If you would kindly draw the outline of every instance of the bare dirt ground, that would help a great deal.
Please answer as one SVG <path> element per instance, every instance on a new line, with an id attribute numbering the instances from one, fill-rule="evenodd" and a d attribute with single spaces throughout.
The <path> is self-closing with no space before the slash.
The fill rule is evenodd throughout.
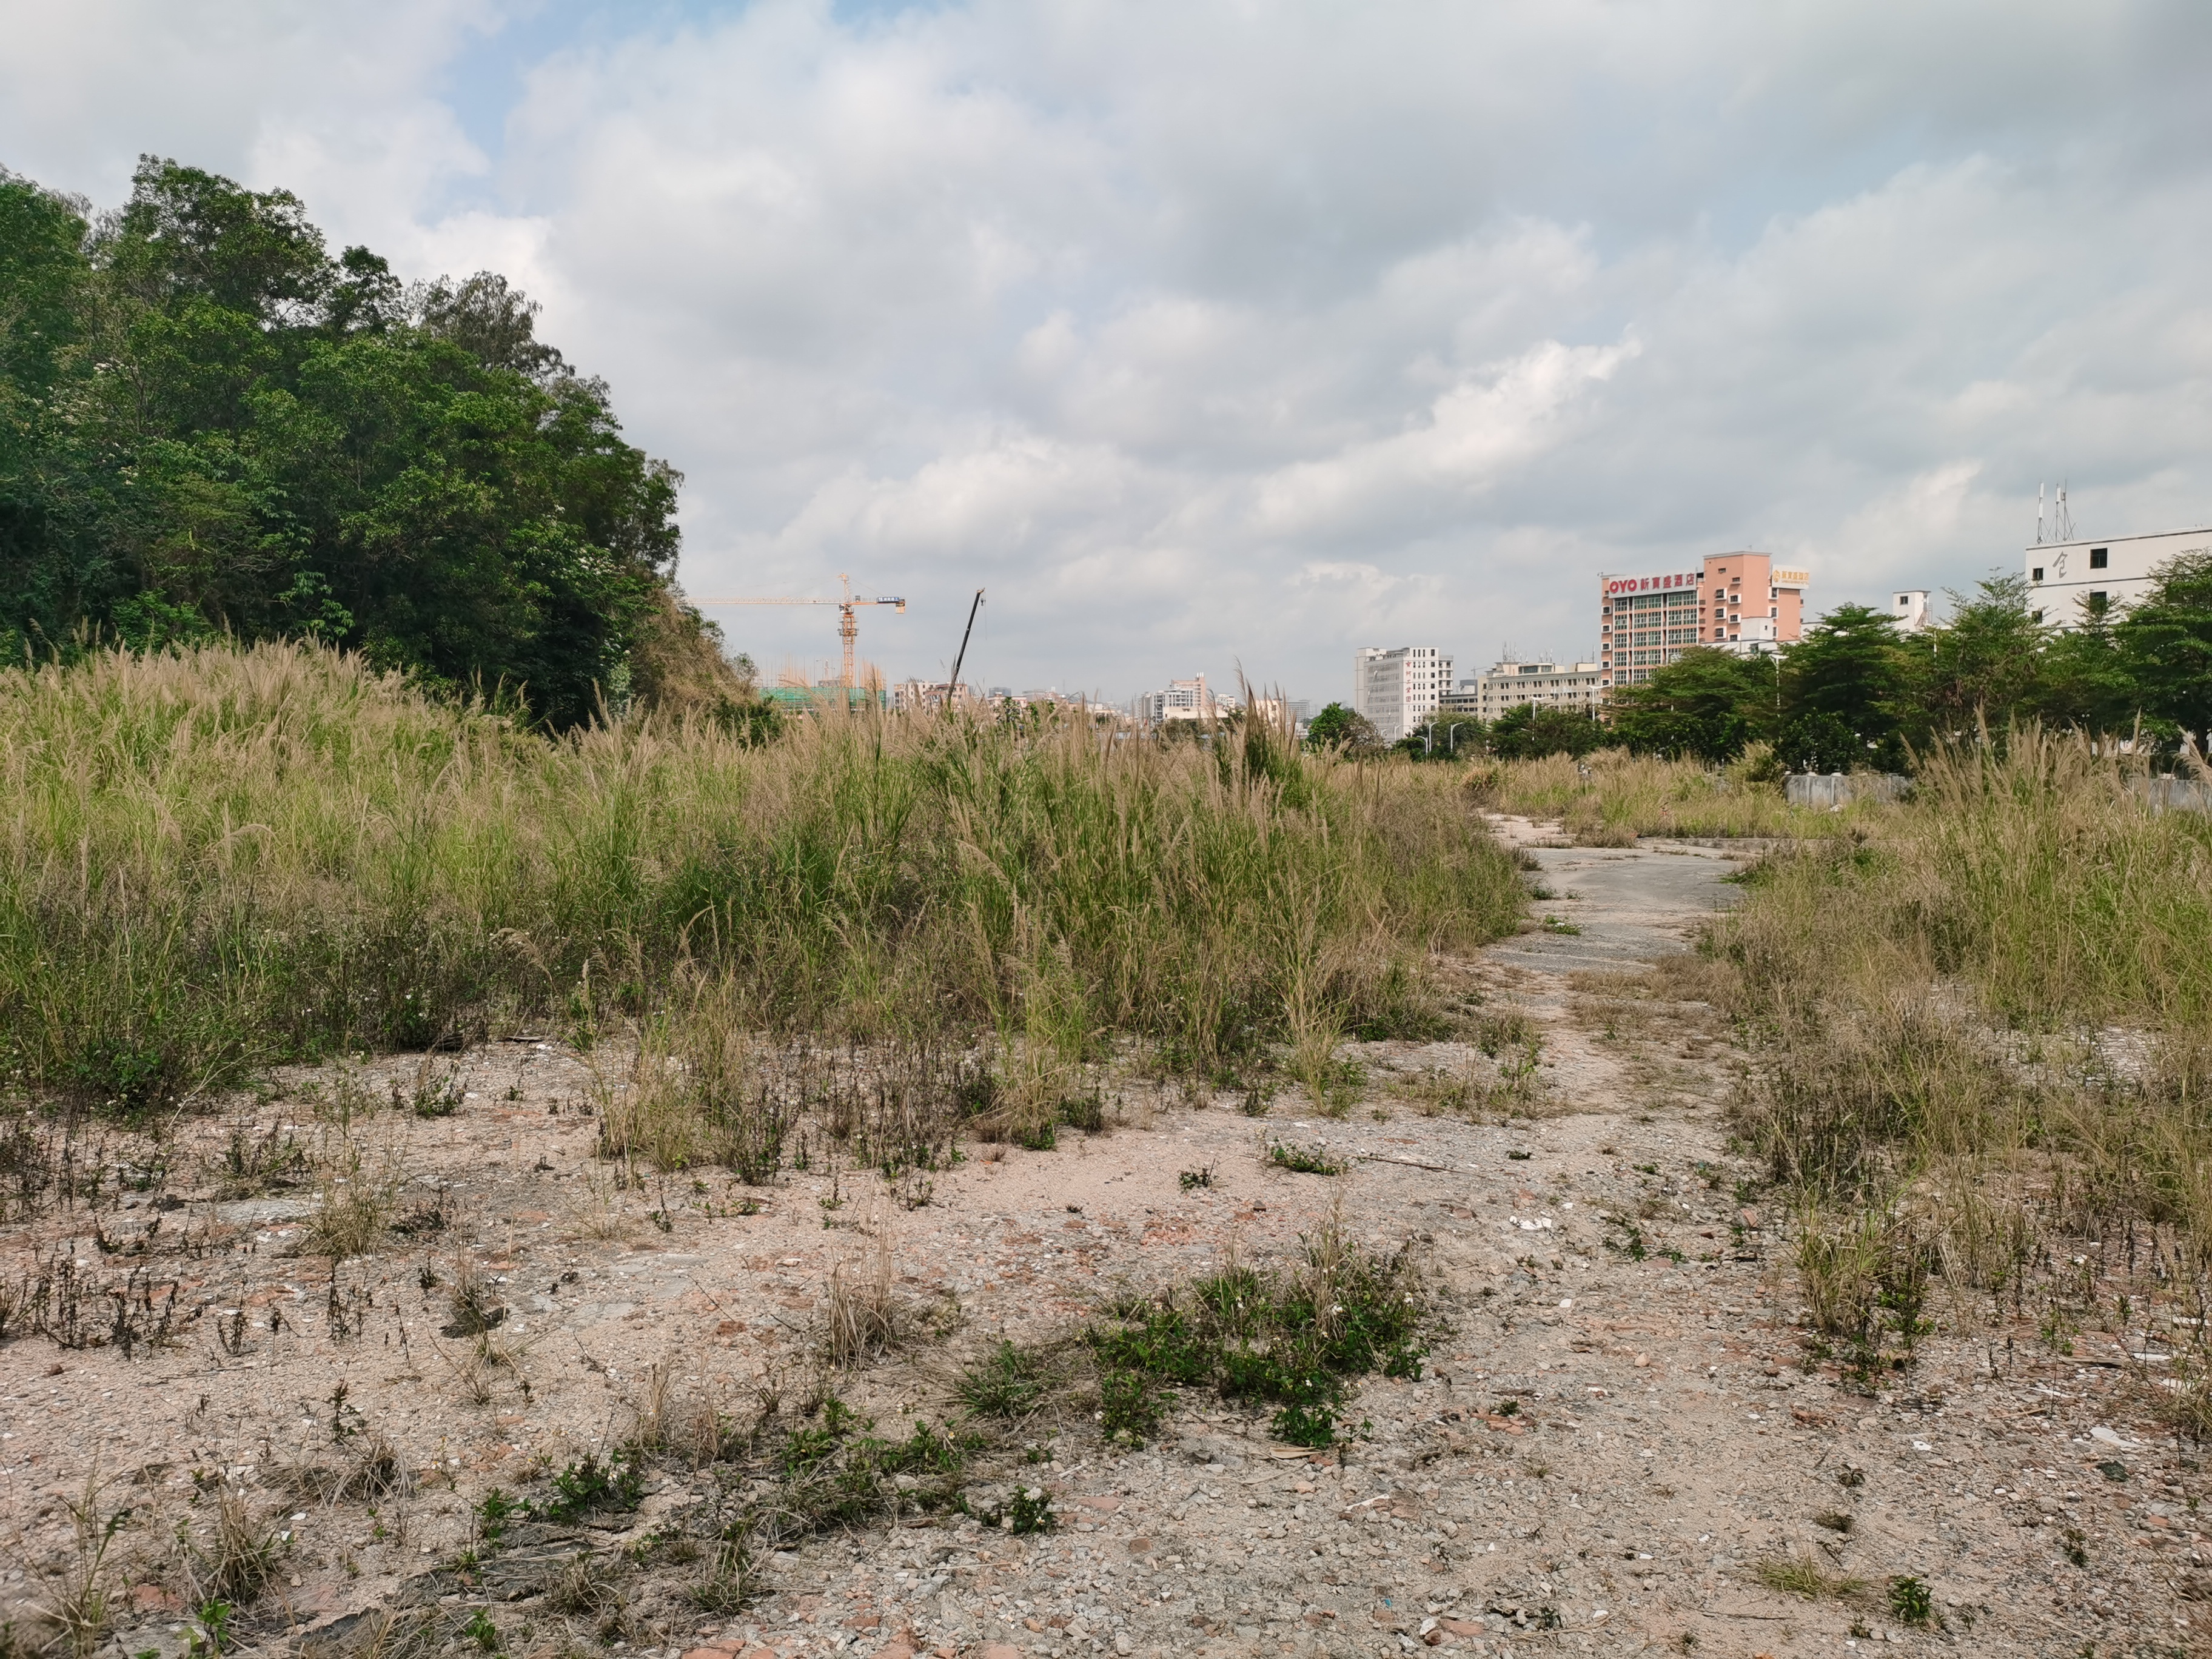
<path id="1" fill-rule="evenodd" d="M 817 1160 L 758 1188 L 715 1172 L 625 1188 L 595 1152 L 594 1093 L 619 1066 L 534 1034 L 429 1064 L 411 1056 L 290 1077 L 224 1116 L 180 1123 L 161 1152 L 118 1144 L 123 1188 L 36 1204 L 6 1238 L 46 1328 L 0 1346 L 0 1515 L 18 1637 L 85 1583 L 108 1592 L 106 1652 L 171 1656 L 214 1635 L 185 1600 L 229 1598 L 231 1647 L 396 1656 L 403 1626 L 419 1651 L 943 1655 L 1539 1653 L 1839 1654 L 1873 1649 L 2062 1655 L 2191 1652 L 2202 1553 L 2195 1470 L 2148 1431 L 2125 1337 L 2078 1333 L 2072 1352 L 1942 1307 L 1911 1370 L 1856 1382 L 1808 1353 L 1780 1216 L 1729 1143 L 1723 1107 L 1741 1060 L 1681 951 L 1742 854 L 1708 845 L 1573 849 L 1504 820 L 1540 866 L 1536 927 L 1468 967 L 1495 1024 L 1487 1042 L 1353 1045 L 1364 1079 L 1333 1117 L 1288 1089 L 1265 1112 L 1127 1080 L 1107 1130 L 1038 1152 L 977 1146 L 920 1189 Z M 1022 1534 L 955 1512 L 830 1531 L 760 1561 L 748 1605 L 708 1614 L 686 1597 L 709 1565 L 684 1534 L 716 1494 L 712 1425 L 829 1387 L 890 1439 L 958 1418 L 952 1379 L 1000 1337 L 1047 1343 L 1078 1330 L 1113 1290 L 1185 1282 L 1225 1262 L 1285 1261 L 1334 1212 L 1362 1243 L 1416 1253 L 1438 1323 L 1420 1379 L 1365 1382 L 1336 1449 L 1310 1453 L 1271 1439 L 1267 1418 L 1187 1395 L 1152 1445 L 1109 1448 L 1079 1415 L 1044 1413 L 978 1462 L 975 1509 L 1036 1489 L 1054 1523 Z M 642 1428 L 693 1455 L 656 1462 L 627 1507 L 563 1525 L 503 1519 L 494 1490 L 526 1500 Z M 819 1357 L 831 1274 L 864 1275 L 887 1249 L 908 1338 L 886 1358 L 823 1378 Z M 352 1194 L 376 1191 L 396 1228 L 334 1268 L 325 1240 Z M 1329 1149 L 1349 1167 L 1334 1179 L 1270 1164 L 1268 1139 Z M 449 1116 L 368 1106 L 439 1085 L 459 1091 Z M 489 1330 L 467 1330 L 454 1290 L 471 1284 Z M 1768 1582 L 1790 1563 L 1814 1597 Z"/>

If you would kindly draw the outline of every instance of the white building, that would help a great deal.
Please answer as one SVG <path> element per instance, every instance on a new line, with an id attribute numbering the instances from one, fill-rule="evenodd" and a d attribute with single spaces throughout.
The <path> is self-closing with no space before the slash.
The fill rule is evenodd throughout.
<path id="1" fill-rule="evenodd" d="M 1929 590 L 1907 590 L 1893 593 L 1892 616 L 1898 635 L 1911 635 L 1923 631 L 1931 624 L 1930 594 Z"/>
<path id="2" fill-rule="evenodd" d="M 1428 719 L 1450 690 L 1453 659 L 1436 647 L 1407 647 L 1395 648 L 1364 647 L 1354 653 L 1354 708 L 1371 723 L 1382 743 L 1394 743 Z"/>
<path id="3" fill-rule="evenodd" d="M 2156 568 L 2178 556 L 2212 552 L 2212 529 L 2201 528 L 2138 536 L 2035 544 L 2027 550 L 2024 562 L 2028 579 L 2028 607 L 2039 619 L 2063 630 L 2080 627 L 2093 610 L 2117 614 L 2148 593 Z"/>
<path id="4" fill-rule="evenodd" d="M 1486 673 L 1470 680 L 1463 680 L 1443 704 L 1443 712 L 1471 714 L 1488 723 L 1514 708 L 1526 704 L 1540 708 L 1562 708 L 1595 716 L 1602 701 L 1603 676 L 1601 664 L 1593 660 L 1564 664 L 1550 660 L 1498 662 Z"/>
<path id="5" fill-rule="evenodd" d="M 1165 689 L 1139 695 L 1132 703 L 1132 712 L 1141 724 L 1159 725 L 1179 720 L 1211 721 L 1237 708 L 1236 699 L 1212 693 L 1202 672 L 1188 679 L 1172 679 Z"/>

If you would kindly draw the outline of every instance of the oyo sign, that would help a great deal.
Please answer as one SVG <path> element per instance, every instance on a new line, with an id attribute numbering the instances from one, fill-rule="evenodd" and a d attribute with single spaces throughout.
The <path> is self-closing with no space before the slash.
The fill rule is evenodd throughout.
<path id="1" fill-rule="evenodd" d="M 1616 579 L 1609 580 L 1605 589 L 1608 597 L 1622 593 L 1696 586 L 1700 580 L 1696 573 L 1657 576 Z"/>

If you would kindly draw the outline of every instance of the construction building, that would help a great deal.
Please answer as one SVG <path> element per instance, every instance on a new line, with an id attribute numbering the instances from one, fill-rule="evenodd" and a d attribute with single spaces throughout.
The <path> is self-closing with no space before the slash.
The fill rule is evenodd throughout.
<path id="1" fill-rule="evenodd" d="M 1354 709 L 1372 725 L 1382 743 L 1394 743 L 1430 719 L 1452 687 L 1453 657 L 1435 647 L 1406 647 L 1394 648 L 1364 647 L 1354 653 Z"/>
<path id="2" fill-rule="evenodd" d="M 2064 631 L 2078 628 L 2094 615 L 2117 615 L 2149 592 L 2157 568 L 2177 556 L 2212 553 L 2212 529 L 2201 528 L 2098 540 L 2042 543 L 2027 548 L 2025 561 L 2030 608 L 2038 619 Z"/>
<path id="3" fill-rule="evenodd" d="M 1679 571 L 1658 575 L 1600 577 L 1600 682 L 1601 688 L 1647 681 L 1653 669 L 1678 659 L 1683 650 L 1700 645 L 1742 653 L 1778 650 L 1802 638 L 1804 592 L 1810 577 L 1802 570 L 1776 568 L 1768 554 L 1744 551 L 1706 556 L 1698 571 Z"/>
<path id="4" fill-rule="evenodd" d="M 1478 678 L 1463 681 L 1441 701 L 1439 714 L 1465 714 L 1491 723 L 1511 708 L 1528 704 L 1540 708 L 1560 708 L 1595 717 L 1601 703 L 1601 665 L 1594 660 L 1565 664 L 1547 659 L 1534 661 L 1500 661 Z"/>

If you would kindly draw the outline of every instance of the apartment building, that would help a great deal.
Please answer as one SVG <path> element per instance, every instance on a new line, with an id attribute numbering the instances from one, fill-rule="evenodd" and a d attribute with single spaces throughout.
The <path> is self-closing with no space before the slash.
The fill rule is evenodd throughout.
<path id="1" fill-rule="evenodd" d="M 1562 708 L 1595 716 L 1601 701 L 1601 665 L 1596 661 L 1562 663 L 1553 660 L 1499 661 L 1484 674 L 1462 682 L 1441 701 L 1440 713 L 1471 714 L 1488 723 L 1515 707 Z"/>
<path id="2" fill-rule="evenodd" d="M 1437 648 L 1409 646 L 1394 648 L 1364 647 L 1354 653 L 1354 708 L 1369 720 L 1383 743 L 1394 743 L 1432 716 L 1450 689 L 1454 658 Z"/>
<path id="3" fill-rule="evenodd" d="M 2088 541 L 2039 544 L 2027 548 L 2024 562 L 2028 580 L 2029 606 L 2039 619 L 2064 631 L 2078 628 L 2094 614 L 2117 614 L 2149 592 L 2156 568 L 2177 556 L 2212 552 L 2212 529 L 2203 528 Z"/>
<path id="4" fill-rule="evenodd" d="M 1777 568 L 1768 554 L 1745 551 L 1706 556 L 1698 570 L 1639 576 L 1600 576 L 1600 684 L 1603 687 L 1647 681 L 1652 670 L 1677 659 L 1684 649 L 1700 645 L 1742 653 L 1776 650 L 1802 638 L 1807 571 Z"/>

